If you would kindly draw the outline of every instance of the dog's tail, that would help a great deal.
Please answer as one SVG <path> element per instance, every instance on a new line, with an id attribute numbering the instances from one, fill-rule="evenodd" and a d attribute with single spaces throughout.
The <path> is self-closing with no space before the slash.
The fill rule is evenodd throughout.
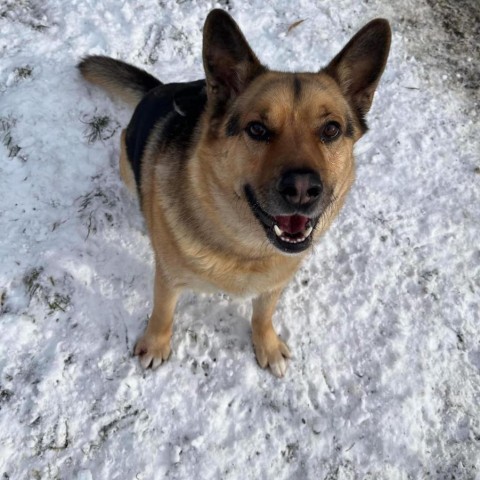
<path id="1" fill-rule="evenodd" d="M 123 62 L 104 56 L 87 56 L 77 65 L 83 77 L 88 81 L 102 88 L 115 97 L 118 97 L 130 105 L 134 107 L 138 104 L 145 94 L 163 83 L 145 71 Z"/>

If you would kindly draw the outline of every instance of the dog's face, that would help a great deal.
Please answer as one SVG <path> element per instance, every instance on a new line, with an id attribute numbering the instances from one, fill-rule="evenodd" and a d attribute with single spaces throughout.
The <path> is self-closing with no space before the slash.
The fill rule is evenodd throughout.
<path id="1" fill-rule="evenodd" d="M 285 73 L 269 71 L 261 65 L 233 20 L 224 11 L 214 10 L 207 19 L 204 32 L 204 61 L 207 80 L 210 127 L 207 144 L 221 162 L 212 171 L 211 184 L 215 184 L 218 198 L 225 198 L 234 191 L 239 200 L 237 210 L 238 216 L 245 217 L 245 210 L 256 219 L 255 227 L 246 233 L 244 218 L 240 220 L 233 214 L 227 215 L 233 229 L 242 226 L 244 237 L 251 243 L 266 238 L 274 249 L 291 254 L 303 252 L 311 245 L 314 237 L 325 230 L 338 212 L 354 179 L 353 145 L 366 130 L 365 115 L 370 107 L 373 95 L 387 58 L 391 32 L 386 21 L 377 19 L 362 29 L 324 70 L 317 73 Z"/>
<path id="2" fill-rule="evenodd" d="M 315 74 L 291 74 L 268 72 L 256 78 L 242 96 L 238 98 L 231 110 L 226 132 L 230 141 L 229 155 L 237 165 L 238 176 L 231 178 L 237 193 L 241 193 L 270 241 L 275 247 L 286 253 L 300 253 L 311 245 L 314 231 L 330 220 L 337 202 L 347 191 L 353 180 L 353 156 L 354 130 L 351 112 L 338 87 L 327 75 Z"/>

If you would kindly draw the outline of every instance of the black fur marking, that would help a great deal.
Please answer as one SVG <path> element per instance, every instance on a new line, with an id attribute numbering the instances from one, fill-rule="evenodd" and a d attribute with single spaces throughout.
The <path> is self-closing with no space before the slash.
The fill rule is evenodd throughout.
<path id="1" fill-rule="evenodd" d="M 346 137 L 351 138 L 354 136 L 354 131 L 353 124 L 351 118 L 348 118 L 346 127 L 345 134 Z"/>
<path id="2" fill-rule="evenodd" d="M 297 101 L 299 100 L 301 93 L 302 88 L 301 81 L 298 77 L 299 76 L 294 75 L 293 82 L 294 96 L 294 100 Z"/>
<path id="3" fill-rule="evenodd" d="M 166 84 L 159 86 L 148 93 L 138 105 L 127 128 L 126 137 L 126 149 L 134 174 L 137 187 L 140 193 L 141 175 L 141 162 L 147 144 L 155 127 L 160 121 L 164 120 L 161 138 L 157 139 L 159 145 L 166 147 L 175 142 L 180 148 L 186 146 L 190 141 L 201 114 L 205 108 L 206 103 L 205 80 L 200 80 L 195 82 Z M 175 111 L 174 102 L 185 115 L 181 115 Z"/>
<path id="4" fill-rule="evenodd" d="M 237 114 L 233 114 L 229 119 L 226 126 L 226 135 L 230 137 L 239 135 L 241 130 L 240 125 L 240 119 L 238 115 Z"/>

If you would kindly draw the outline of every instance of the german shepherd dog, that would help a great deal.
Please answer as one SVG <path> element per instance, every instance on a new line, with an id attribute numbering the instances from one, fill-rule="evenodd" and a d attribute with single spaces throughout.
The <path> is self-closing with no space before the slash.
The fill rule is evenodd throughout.
<path id="1" fill-rule="evenodd" d="M 203 29 L 203 61 L 206 79 L 191 82 L 164 84 L 143 70 L 104 56 L 86 56 L 78 66 L 84 78 L 129 103 L 135 110 L 129 125 L 121 134 L 120 173 L 127 186 L 138 197 L 155 254 L 154 305 L 147 327 L 134 350 L 144 368 L 156 368 L 170 356 L 174 308 L 181 290 L 220 291 L 253 299 L 252 338 L 257 361 L 262 368 L 269 367 L 274 375 L 281 377 L 285 374 L 290 351 L 274 330 L 272 318 L 279 296 L 315 242 L 329 226 L 341 208 L 354 179 L 353 145 L 368 130 L 365 119 L 389 53 L 391 34 L 388 21 L 376 18 L 360 30 L 325 68 L 313 73 L 273 71 L 261 64 L 234 20 L 224 11 L 216 9 L 209 13 Z"/>

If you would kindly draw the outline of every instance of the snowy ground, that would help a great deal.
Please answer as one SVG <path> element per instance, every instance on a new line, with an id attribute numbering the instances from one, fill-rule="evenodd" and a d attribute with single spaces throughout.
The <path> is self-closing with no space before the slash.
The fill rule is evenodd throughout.
<path id="1" fill-rule="evenodd" d="M 250 304 L 225 297 L 185 294 L 177 308 L 172 359 L 156 372 L 143 372 L 131 354 L 135 340 L 142 331 L 151 307 L 152 255 L 138 210 L 120 182 L 117 170 L 119 132 L 131 112 L 82 82 L 74 66 L 82 55 L 101 52 L 146 68 L 165 81 L 201 78 L 201 27 L 208 10 L 219 5 L 209 1 L 0 0 L 0 475 L 2 479 L 339 479 L 480 479 L 480 342 L 479 319 L 480 264 L 479 47 L 480 12 L 477 0 L 459 2 L 358 0 L 324 1 L 223 0 L 222 4 L 238 20 L 261 59 L 273 68 L 314 70 L 326 63 L 359 27 L 377 15 L 391 19 L 394 33 L 391 57 L 369 117 L 371 130 L 357 146 L 358 178 L 345 209 L 284 294 L 274 319 L 295 356 L 283 381 L 257 367 L 250 342 Z M 289 31 L 289 26 L 300 19 L 305 21 Z"/>

